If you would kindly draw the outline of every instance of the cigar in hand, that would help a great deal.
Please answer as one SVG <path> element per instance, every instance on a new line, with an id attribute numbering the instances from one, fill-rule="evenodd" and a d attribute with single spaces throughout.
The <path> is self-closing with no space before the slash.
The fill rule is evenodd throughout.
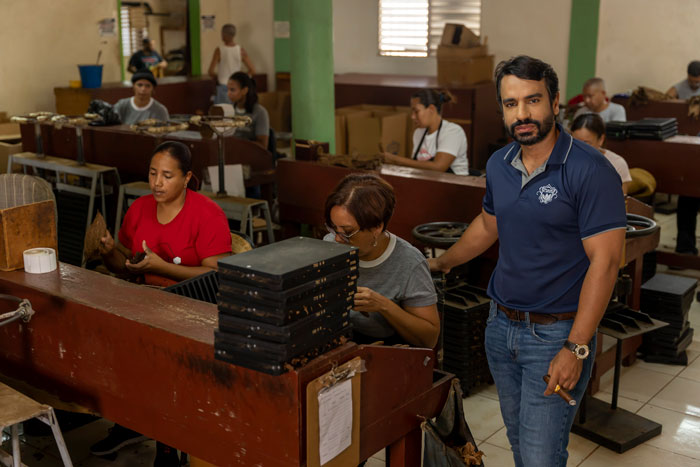
<path id="1" fill-rule="evenodd" d="M 557 384 L 554 390 L 555 393 L 559 395 L 562 399 L 572 406 L 577 406 L 575 399 L 572 398 L 568 391 L 563 388 Z M 543 379 L 545 383 L 549 384 L 550 379 L 550 375 L 543 375 Z"/>

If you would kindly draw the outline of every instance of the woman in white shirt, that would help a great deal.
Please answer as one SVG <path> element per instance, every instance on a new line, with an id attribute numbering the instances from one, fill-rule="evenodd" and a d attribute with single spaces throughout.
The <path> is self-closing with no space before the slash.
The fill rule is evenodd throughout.
<path id="1" fill-rule="evenodd" d="M 602 119 L 598 114 L 588 113 L 579 116 L 574 119 L 571 128 L 571 133 L 573 137 L 590 145 L 599 150 L 608 160 L 613 166 L 618 173 L 622 181 L 622 188 L 625 195 L 628 193 L 629 186 L 632 180 L 628 165 L 624 158 L 617 154 L 609 150 L 602 147 L 605 141 L 605 124 Z"/>
<path id="2" fill-rule="evenodd" d="M 384 159 L 387 163 L 423 169 L 452 173 L 460 175 L 469 175 L 469 170 L 467 156 L 467 141 L 465 133 L 461 126 L 443 119 L 441 114 L 443 104 L 456 101 L 450 92 L 425 89 L 417 92 L 411 97 L 411 117 L 416 127 L 413 136 L 413 146 L 412 157 L 408 158 L 384 152 Z"/>

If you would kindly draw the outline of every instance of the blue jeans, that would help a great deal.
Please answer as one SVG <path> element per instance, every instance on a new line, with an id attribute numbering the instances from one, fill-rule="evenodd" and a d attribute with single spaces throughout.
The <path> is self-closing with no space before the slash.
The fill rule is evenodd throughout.
<path id="1" fill-rule="evenodd" d="M 500 406 L 516 466 L 539 467 L 566 466 L 568 455 L 567 449 L 569 434 L 577 409 L 569 405 L 556 394 L 547 397 L 543 395 L 547 386 L 542 377 L 547 374 L 550 362 L 561 349 L 571 329 L 574 320 L 560 321 L 547 325 L 530 323 L 528 314 L 525 322 L 512 321 L 502 312 L 497 310 L 496 304 L 492 300 L 485 336 L 485 344 L 488 363 L 498 391 Z M 594 361 L 596 338 L 590 343 L 591 355 L 583 361 L 583 369 L 576 387 L 569 393 L 580 403 L 590 378 Z"/>
<path id="2" fill-rule="evenodd" d="M 217 84 L 216 87 L 216 93 L 215 97 L 214 104 L 233 104 L 228 97 L 227 91 L 228 93 L 227 85 Z"/>

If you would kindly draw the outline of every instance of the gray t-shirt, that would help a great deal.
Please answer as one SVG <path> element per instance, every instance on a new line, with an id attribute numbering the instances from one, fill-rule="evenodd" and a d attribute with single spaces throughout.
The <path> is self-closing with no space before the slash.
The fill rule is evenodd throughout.
<path id="1" fill-rule="evenodd" d="M 612 121 L 626 121 L 626 113 L 625 109 L 622 105 L 612 102 L 610 102 L 607 108 L 597 114 L 602 118 L 605 123 Z M 574 114 L 574 119 L 580 115 L 591 113 L 595 113 L 587 107 L 583 106 Z"/>
<path id="2" fill-rule="evenodd" d="M 238 106 L 234 106 L 235 115 L 239 116 L 243 115 L 248 116 L 252 119 L 252 124 L 249 126 L 243 127 L 236 130 L 235 136 L 243 139 L 256 140 L 256 136 L 269 136 L 269 116 L 267 111 L 264 107 L 257 103 L 253 106 L 253 111 L 249 113 L 242 109 L 238 108 Z"/>
<path id="3" fill-rule="evenodd" d="M 433 305 L 437 303 L 437 296 L 426 259 L 420 251 L 404 240 L 390 233 L 390 239 L 388 247 L 380 257 L 372 261 L 359 261 L 359 271 L 358 286 L 369 288 L 382 295 L 402 307 L 420 307 Z M 377 312 L 370 313 L 366 316 L 359 312 L 351 310 L 350 317 L 354 330 L 367 336 L 378 339 L 385 339 L 396 334 L 395 330 L 383 316 Z M 333 241 L 334 236 L 328 233 L 323 240 Z"/>
<path id="4" fill-rule="evenodd" d="M 134 97 L 120 99 L 114 106 L 114 110 L 119 114 L 122 124 L 126 124 L 131 125 L 147 119 L 157 119 L 163 121 L 169 120 L 169 114 L 167 108 L 152 98 L 148 105 L 140 108 L 135 105 L 134 101 Z"/>
<path id="5" fill-rule="evenodd" d="M 700 95 L 700 88 L 693 90 L 689 85 L 687 79 L 685 79 L 680 82 L 674 85 L 674 87 L 678 94 L 679 99 L 687 100 L 695 96 Z"/>

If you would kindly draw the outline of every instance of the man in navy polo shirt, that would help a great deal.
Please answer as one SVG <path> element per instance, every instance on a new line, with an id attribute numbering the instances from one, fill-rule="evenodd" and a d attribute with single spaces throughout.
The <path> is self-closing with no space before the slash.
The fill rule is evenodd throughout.
<path id="1" fill-rule="evenodd" d="M 486 353 L 497 388 L 503 417 L 517 466 L 566 466 L 569 433 L 576 411 L 554 392 L 565 387 L 579 403 L 590 378 L 594 358 L 596 329 L 610 298 L 621 260 L 626 224 L 625 205 L 619 176 L 602 154 L 590 146 L 574 139 L 554 122 L 559 109 L 558 77 L 550 65 L 528 56 L 518 56 L 498 64 L 495 75 L 499 101 L 507 131 L 514 141 L 492 155 L 487 164 L 486 190 L 482 212 L 471 224 L 460 240 L 441 257 L 430 260 L 431 269 L 446 271 L 477 256 L 499 239 L 499 259 L 489 284 L 488 293 L 492 300 L 486 333 Z M 551 375 L 549 384 L 544 383 L 543 375 Z"/>

